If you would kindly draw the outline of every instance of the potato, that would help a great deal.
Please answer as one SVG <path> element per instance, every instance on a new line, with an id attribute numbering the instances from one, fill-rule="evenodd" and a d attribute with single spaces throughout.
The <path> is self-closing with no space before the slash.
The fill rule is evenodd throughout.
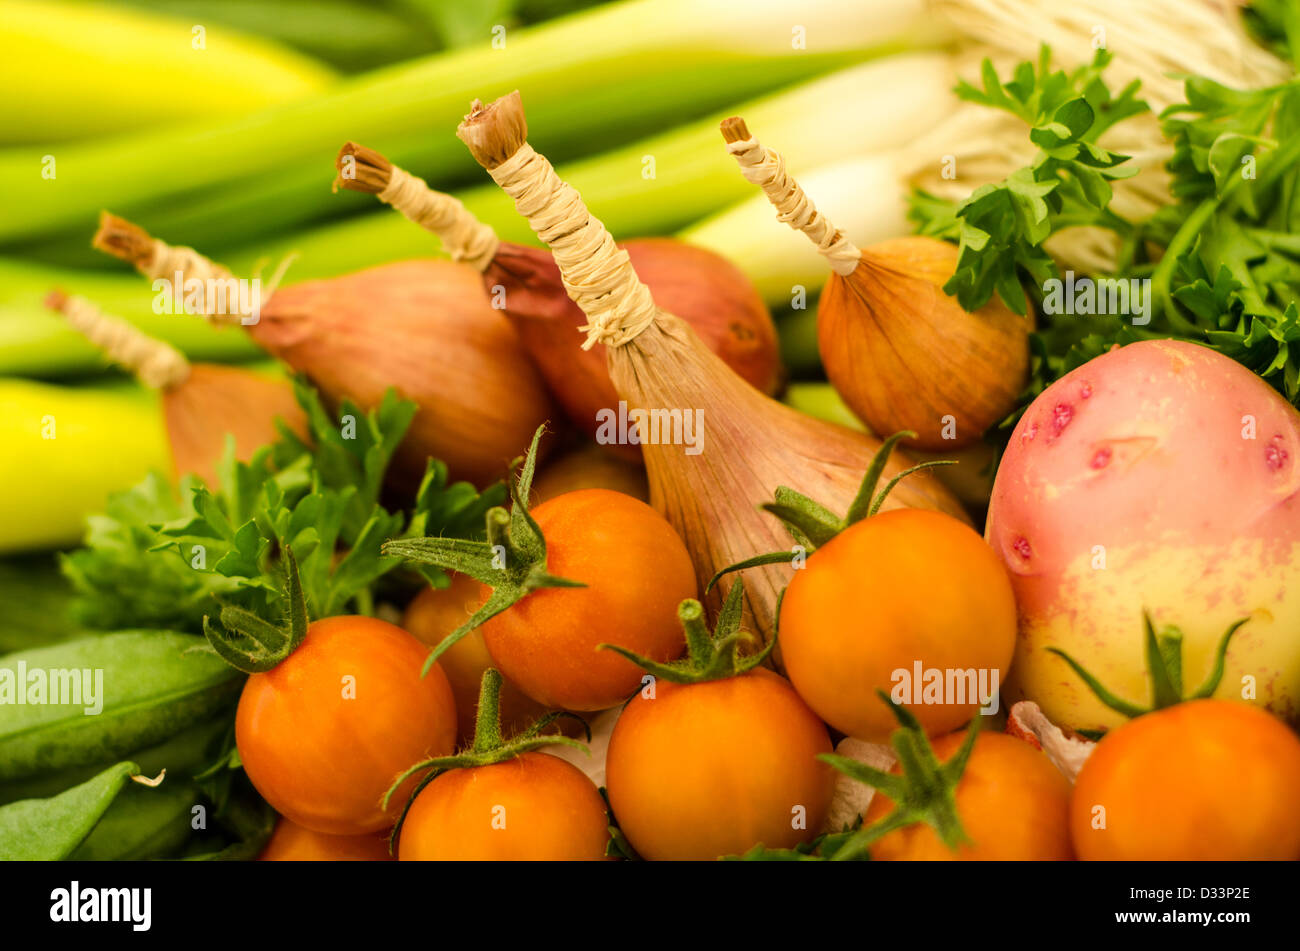
<path id="1" fill-rule="evenodd" d="M 1300 415 L 1259 377 L 1227 357 L 1195 344 L 1151 340 L 1112 350 L 1066 375 L 1043 392 L 1020 420 L 1001 463 L 991 497 L 986 537 L 1004 561 L 1014 584 L 1019 612 L 1018 648 L 1007 685 L 1008 700 L 1033 699 L 1054 722 L 1074 729 L 1113 726 L 1124 719 L 1098 702 L 1063 660 L 1044 649 L 1054 645 L 1070 654 L 1118 696 L 1146 706 L 1152 695 L 1144 657 L 1143 609 L 1150 611 L 1157 629 L 1171 623 L 1183 630 L 1183 684 L 1193 690 L 1210 671 L 1215 646 L 1233 620 L 1250 617 L 1233 639 L 1217 696 L 1254 700 L 1296 724 L 1300 682 Z"/>

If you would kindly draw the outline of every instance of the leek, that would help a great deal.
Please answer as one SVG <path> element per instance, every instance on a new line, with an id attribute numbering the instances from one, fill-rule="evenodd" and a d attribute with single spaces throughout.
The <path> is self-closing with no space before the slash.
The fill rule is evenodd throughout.
<path id="1" fill-rule="evenodd" d="M 234 116 L 317 93 L 334 83 L 336 74 L 316 61 L 263 40 L 212 24 L 205 27 L 202 50 L 192 47 L 194 22 L 101 4 L 65 3 L 54 6 L 29 0 L 0 0 L 0 87 L 9 92 L 0 102 L 0 143 L 50 143 L 145 128 L 196 116 Z M 63 149 L 50 150 L 57 160 Z"/>
<path id="2" fill-rule="evenodd" d="M 5 448 L 6 464 L 0 471 L 0 552 L 74 544 L 83 535 L 85 515 L 102 510 L 109 494 L 132 486 L 151 471 L 170 472 L 171 462 L 158 394 L 133 384 L 113 384 L 90 387 L 63 387 L 28 381 L 0 379 L 0 442 Z"/>
<path id="3" fill-rule="evenodd" d="M 947 41 L 948 32 L 920 0 L 889 0 L 849 5 L 833 0 L 808 0 L 797 9 L 797 35 L 788 3 L 778 0 L 628 0 L 508 35 L 504 49 L 481 45 L 378 71 L 306 100 L 282 104 L 215 125 L 207 122 L 59 149 L 57 182 L 39 178 L 45 146 L 11 148 L 0 154 L 0 180 L 13 187 L 0 226 L 0 240 L 68 231 L 90 233 L 97 210 L 107 206 L 187 244 L 202 236 L 200 220 L 192 233 L 175 233 L 138 210 L 166 203 L 182 207 L 188 195 L 221 186 L 266 188 L 289 169 L 314 170 L 348 137 L 382 144 L 392 159 L 438 186 L 475 172 L 474 163 L 454 135 L 454 127 L 473 97 L 491 98 L 518 86 L 526 91 L 530 116 L 544 133 L 537 141 L 550 154 L 575 154 L 727 103 L 876 54 Z M 232 205 L 213 202 L 212 223 L 225 219 L 246 228 L 287 219 L 277 206 L 264 204 L 248 216 Z M 291 216 L 300 220 L 339 207 L 322 188 Z M 285 189 L 288 208 L 303 197 L 302 182 Z M 858 104 L 845 102 L 847 116 Z"/>

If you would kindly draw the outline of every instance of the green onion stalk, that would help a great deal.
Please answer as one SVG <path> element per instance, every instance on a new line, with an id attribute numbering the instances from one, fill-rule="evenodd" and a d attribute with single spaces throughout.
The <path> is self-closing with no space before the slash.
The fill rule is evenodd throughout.
<path id="1" fill-rule="evenodd" d="M 65 145 L 57 150 L 57 178 L 41 178 L 42 157 L 51 152 L 49 142 L 0 151 L 0 180 L 13 187 L 0 228 L 0 243 L 30 245 L 35 238 L 89 234 L 102 207 L 141 221 L 173 242 L 218 248 L 221 232 L 232 240 L 270 226 L 282 227 L 339 211 L 340 201 L 321 188 L 318 160 L 349 138 L 376 143 L 396 162 L 442 189 L 473 176 L 475 170 L 452 132 L 472 99 L 524 88 L 550 154 L 570 157 L 641 135 L 661 125 L 874 56 L 948 42 L 950 31 L 917 0 L 883 0 L 846 6 L 836 0 L 807 0 L 794 18 L 785 0 L 627 0 L 550 23 L 501 34 L 501 39 L 372 72 L 313 97 L 214 122 L 206 118 L 156 131 Z"/>
<path id="2" fill-rule="evenodd" d="M 772 220 L 769 206 L 743 179 L 716 143 L 718 113 L 624 147 L 560 166 L 560 175 L 594 198 L 591 205 L 623 235 L 678 233 L 680 237 L 730 257 L 753 279 L 770 305 L 810 314 L 827 273 L 823 262 L 801 237 Z M 954 106 L 949 58 L 936 52 L 893 56 L 847 69 L 741 105 L 743 112 L 777 131 L 791 144 L 790 164 L 815 169 L 808 177 L 852 239 L 865 243 L 906 233 L 906 189 L 890 157 L 926 126 L 938 124 Z M 230 361 L 253 357 L 256 351 L 245 336 L 187 318 L 155 315 L 153 292 L 136 277 L 0 261 L 0 373 L 48 377 L 95 371 L 102 364 L 92 348 L 41 307 L 45 293 L 54 285 L 93 299 L 185 353 L 191 360 Z M 291 281 L 331 276 L 398 259 L 441 254 L 439 243 L 398 216 L 381 211 L 217 258 L 237 273 L 252 274 L 267 262 L 297 254 L 289 273 Z M 476 217 L 492 226 L 503 239 L 536 245 L 536 238 L 502 192 L 490 183 L 456 193 Z M 903 109 L 899 97 L 880 94 L 904 84 L 916 94 Z M 841 119 L 843 101 L 854 101 L 860 121 L 846 125 Z M 172 236 L 143 221 L 153 233 L 171 242 Z"/>

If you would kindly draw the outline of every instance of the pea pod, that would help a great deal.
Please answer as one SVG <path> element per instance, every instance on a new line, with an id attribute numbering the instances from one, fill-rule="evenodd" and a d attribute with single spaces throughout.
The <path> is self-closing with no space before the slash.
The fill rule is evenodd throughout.
<path id="1" fill-rule="evenodd" d="M 195 724 L 213 716 L 231 702 L 241 686 L 242 675 L 213 655 L 192 650 L 204 643 L 193 636 L 164 631 L 127 631 L 79 640 L 0 657 L 0 706 L 5 711 L 0 728 L 0 783 L 28 778 L 43 772 L 88 765 L 158 743 Z M 61 676 L 47 677 L 51 687 L 60 680 L 64 694 L 57 699 L 66 700 L 70 682 L 89 678 L 95 698 L 83 693 L 79 703 L 16 703 L 16 699 L 36 700 L 31 687 L 37 671 L 58 671 Z M 99 713 L 85 712 L 101 703 Z M 26 683 L 18 683 L 20 672 L 25 673 Z"/>
<path id="2" fill-rule="evenodd" d="M 196 786 L 183 780 L 177 781 L 169 773 L 158 789 L 132 784 L 122 790 L 87 837 L 68 857 L 74 861 L 141 860 L 171 857 L 179 850 L 190 834 L 194 807 L 203 798 Z"/>
<path id="3" fill-rule="evenodd" d="M 0 559 L 0 602 L 5 608 L 0 614 L 0 656 L 14 651 L 32 649 L 87 636 L 92 632 L 80 626 L 72 612 L 74 592 L 70 582 L 62 575 L 54 558 L 30 553 L 20 557 Z"/>
<path id="4" fill-rule="evenodd" d="M 20 800 L 0 808 L 0 860 L 59 860 L 68 857 L 86 838 L 120 793 L 129 779 L 139 773 L 139 767 L 133 762 L 125 761 L 114 765 L 87 781 L 52 798 Z"/>
<path id="5" fill-rule="evenodd" d="M 137 763 L 144 775 L 155 776 L 165 769 L 169 781 L 190 779 L 213 763 L 220 740 L 233 726 L 233 710 L 225 710 L 215 717 L 187 728 L 155 745 L 128 752 L 124 756 Z M 107 760 L 45 772 L 20 780 L 0 783 L 0 805 L 20 799 L 49 797 L 85 781 L 117 761 L 120 757 L 113 757 Z"/>
<path id="6" fill-rule="evenodd" d="M 196 840 L 183 859 L 191 861 L 245 861 L 257 858 L 272 834 L 277 818 L 276 812 L 256 793 L 248 779 L 241 773 L 233 791 L 220 815 L 215 816 L 218 828 L 213 836 L 202 842 Z"/>

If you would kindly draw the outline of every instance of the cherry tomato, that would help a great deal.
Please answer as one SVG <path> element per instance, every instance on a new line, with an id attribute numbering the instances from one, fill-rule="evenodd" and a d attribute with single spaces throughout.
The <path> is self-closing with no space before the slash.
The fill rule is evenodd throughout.
<path id="1" fill-rule="evenodd" d="M 456 736 L 455 704 L 446 676 L 435 665 L 423 679 L 420 674 L 428 652 L 414 637 L 394 625 L 369 617 L 341 616 L 313 622 L 299 647 L 271 671 L 251 675 L 243 688 L 236 715 L 236 742 L 246 773 L 260 794 L 282 815 L 314 831 L 339 835 L 361 835 L 393 826 L 405 800 L 402 790 L 395 794 L 386 812 L 380 805 L 385 791 L 403 771 L 422 759 L 452 753 Z"/>
<path id="2" fill-rule="evenodd" d="M 428 646 L 433 647 L 468 619 L 476 608 L 480 590 L 479 583 L 467 576 L 452 573 L 450 587 L 442 589 L 428 588 L 419 593 L 408 606 L 402 620 L 402 627 Z M 455 700 L 458 726 L 458 746 L 464 745 L 473 739 L 480 685 L 484 671 L 493 664 L 480 630 L 474 630 L 455 643 L 439 657 L 438 663 L 447 677 Z M 502 685 L 499 699 L 503 735 L 510 736 L 529 726 L 548 711 L 507 680 Z"/>
<path id="3" fill-rule="evenodd" d="M 262 861 L 391 861 L 386 833 L 357 836 L 345 836 L 327 835 L 307 829 L 281 817 L 258 859 Z"/>
<path id="4" fill-rule="evenodd" d="M 875 692 L 909 691 L 894 698 L 908 707 L 930 735 L 943 735 L 969 721 L 981 705 L 979 677 L 993 693 L 1007 672 L 1015 647 L 1016 611 L 1010 582 L 994 551 L 972 529 L 949 516 L 931 511 L 899 509 L 872 516 L 851 526 L 813 553 L 786 589 L 780 616 L 780 649 L 785 671 L 795 688 L 817 714 L 837 730 L 863 740 L 885 742 L 897 723 Z M 923 685 L 931 670 L 943 678 L 944 690 L 922 703 Z M 954 678 L 949 690 L 950 673 L 972 671 L 977 681 Z M 914 675 L 919 662 L 922 682 Z"/>
<path id="5" fill-rule="evenodd" d="M 609 835 L 606 808 L 595 786 L 583 772 L 563 760 L 542 752 L 529 752 L 503 762 L 485 766 L 452 769 L 436 777 L 418 794 L 400 830 L 398 854 L 399 860 L 543 860 L 558 861 L 603 860 Z"/>
<path id="6" fill-rule="evenodd" d="M 815 758 L 832 750 L 827 730 L 784 679 L 762 668 L 735 677 L 682 686 L 659 680 L 636 696 L 622 712 L 610 739 L 606 764 L 607 790 L 616 820 L 632 846 L 647 860 L 708 859 L 743 853 L 759 842 L 771 848 L 789 848 L 818 834 L 829 809 L 834 778 L 831 768 Z"/>
<path id="7" fill-rule="evenodd" d="M 1070 828 L 1079 857 L 1086 860 L 1300 860 L 1300 739 L 1271 714 L 1242 702 L 1208 699 L 1185 702 L 1141 716 L 1106 733 L 1077 776 L 1070 806 Z"/>
<path id="8" fill-rule="evenodd" d="M 1068 817 L 1070 784 L 1044 753 L 1022 740 L 1000 733 L 980 733 L 954 794 L 957 812 L 970 843 L 953 850 L 944 844 L 932 827 L 923 823 L 906 826 L 886 834 L 870 848 L 874 860 L 1067 860 L 1072 858 Z M 940 762 L 946 762 L 958 751 L 965 737 L 961 732 L 934 739 L 931 746 Z M 863 817 L 866 826 L 894 811 L 894 801 L 877 791 Z"/>
<path id="9" fill-rule="evenodd" d="M 641 684 L 642 669 L 614 652 L 597 650 L 600 643 L 615 643 L 652 660 L 665 661 L 676 658 L 684 648 L 684 636 L 676 613 L 679 602 L 696 594 L 694 568 L 684 545 L 667 521 L 645 503 L 605 488 L 570 492 L 537 506 L 532 513 L 546 540 L 549 573 L 588 585 L 584 588 L 548 588 L 536 590 L 482 626 L 485 643 L 495 665 L 529 697 L 551 709 L 591 711 L 609 708 L 627 698 Z"/>

